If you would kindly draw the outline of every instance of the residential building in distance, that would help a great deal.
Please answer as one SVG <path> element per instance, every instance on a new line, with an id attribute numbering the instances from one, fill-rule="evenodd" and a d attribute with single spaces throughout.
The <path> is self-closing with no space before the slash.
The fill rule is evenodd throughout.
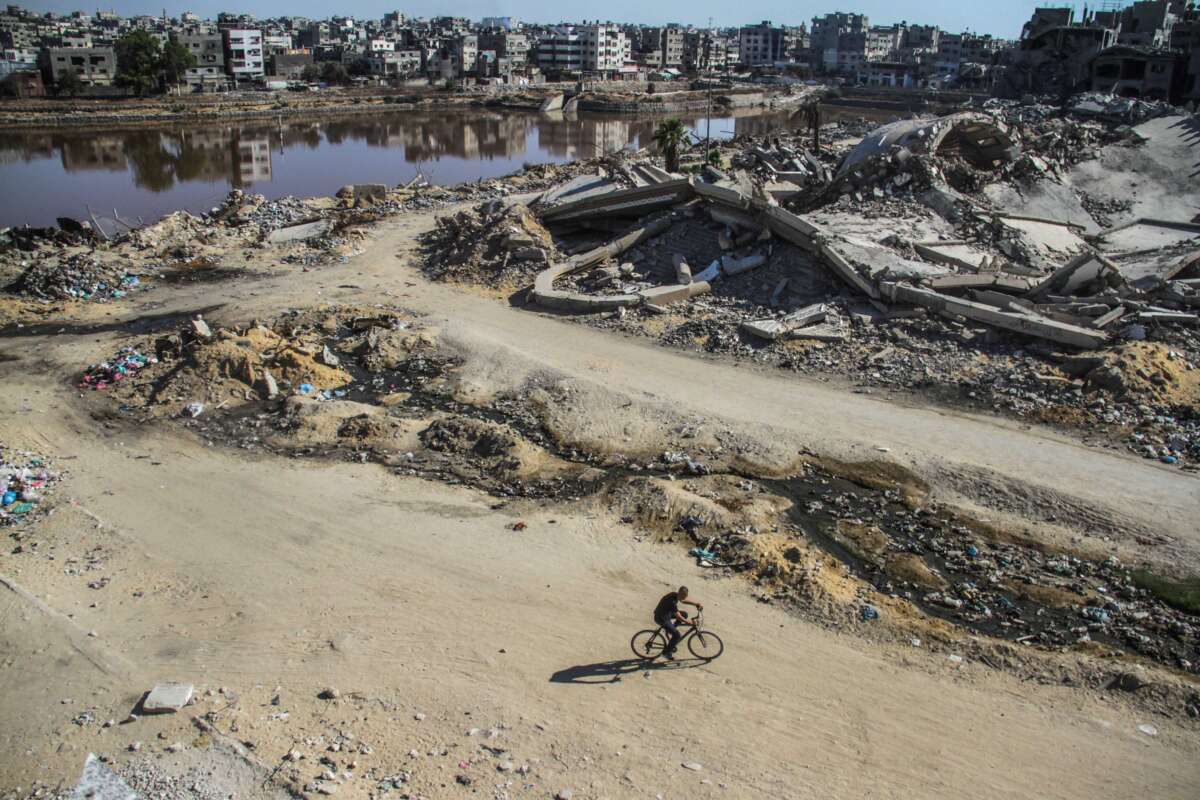
<path id="1" fill-rule="evenodd" d="M 227 71 L 235 84 L 239 84 L 257 81 L 265 76 L 265 68 L 262 31 L 258 29 L 236 28 L 228 28 L 222 30 Z"/>
<path id="2" fill-rule="evenodd" d="M 739 60 L 742 65 L 750 67 L 759 66 L 769 66 L 787 60 L 786 31 L 780 27 L 774 27 L 770 21 L 762 21 L 758 25 L 741 27 L 738 34 L 739 52 Z"/>
<path id="3" fill-rule="evenodd" d="M 184 78 L 186 86 L 192 91 L 215 91 L 228 88 L 230 80 L 225 68 L 225 50 L 222 36 L 215 33 L 200 33 L 192 34 L 185 33 L 176 35 L 176 40 L 188 49 L 196 59 L 196 64 L 186 70 Z"/>
<path id="4" fill-rule="evenodd" d="M 43 78 L 51 84 L 57 85 L 62 75 L 68 72 L 74 73 L 85 85 L 96 86 L 109 86 L 113 84 L 116 71 L 116 62 L 115 51 L 111 48 L 84 48 L 66 47 L 64 48 L 47 48 L 42 51 L 41 62 Z"/>

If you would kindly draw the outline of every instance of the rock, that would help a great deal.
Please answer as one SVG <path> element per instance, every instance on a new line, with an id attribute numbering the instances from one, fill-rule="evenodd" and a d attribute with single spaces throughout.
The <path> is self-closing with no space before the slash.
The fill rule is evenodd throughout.
<path id="1" fill-rule="evenodd" d="M 1147 685 L 1143 680 L 1131 673 L 1120 673 L 1112 678 L 1112 679 L 1106 686 L 1107 689 L 1134 692 Z"/>
<path id="2" fill-rule="evenodd" d="M 340 358 L 335 355 L 329 347 L 325 345 L 322 352 L 321 359 L 321 363 L 327 366 L 337 368 L 340 364 Z"/>
<path id="3" fill-rule="evenodd" d="M 515 765 L 510 761 L 504 761 L 497 765 L 497 770 L 501 772 L 511 772 L 515 770 Z"/>
<path id="4" fill-rule="evenodd" d="M 268 370 L 263 370 L 262 377 L 263 390 L 264 396 L 268 399 L 273 399 L 277 397 L 279 393 L 278 385 L 275 379 Z"/>
<path id="5" fill-rule="evenodd" d="M 191 326 L 193 334 L 200 339 L 208 340 L 212 338 L 212 332 L 210 327 L 200 316 L 191 321 Z"/>
<path id="6" fill-rule="evenodd" d="M 1158 736 L 1158 731 L 1155 725 L 1149 724 L 1143 724 L 1138 726 L 1139 731 L 1149 736 Z"/>
<path id="7" fill-rule="evenodd" d="M 162 683 L 154 686 L 142 703 L 142 713 L 173 713 L 185 706 L 192 700 L 194 689 L 193 684 L 173 683 Z"/>
<path id="8" fill-rule="evenodd" d="M 696 771 L 700 771 L 703 767 L 701 763 L 695 762 L 685 762 L 681 765 L 686 769 Z"/>
<path id="9" fill-rule="evenodd" d="M 555 800 L 572 800 L 574 795 L 573 790 L 569 789 L 560 789 L 555 795 Z"/>
<path id="10" fill-rule="evenodd" d="M 329 687 L 320 691 L 318 694 L 319 699 L 329 700 L 338 699 L 341 695 L 340 690 L 333 687 Z"/>
<path id="11" fill-rule="evenodd" d="M 298 751 L 293 749 L 288 752 L 284 757 L 286 761 L 292 762 L 296 762 L 300 760 L 304 756 Z"/>
<path id="12" fill-rule="evenodd" d="M 423 713 L 419 712 L 413 715 L 416 721 L 420 721 L 424 720 L 427 716 Z"/>
<path id="13" fill-rule="evenodd" d="M 387 187 L 383 184 L 360 184 L 351 186 L 354 202 L 356 206 L 364 206 L 377 205 L 386 201 L 387 195 Z"/>

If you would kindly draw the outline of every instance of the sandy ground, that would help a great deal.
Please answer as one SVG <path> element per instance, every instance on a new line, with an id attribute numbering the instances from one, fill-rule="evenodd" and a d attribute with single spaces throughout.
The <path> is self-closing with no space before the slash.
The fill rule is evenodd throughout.
<path id="1" fill-rule="evenodd" d="M 362 465 L 295 462 L 210 447 L 168 427 L 130 428 L 93 419 L 70 387 L 78 370 L 131 336 L 127 320 L 195 311 L 229 323 L 320 301 L 396 303 L 430 313 L 474 359 L 480 393 L 548 368 L 629 398 L 633 412 L 579 409 L 580 429 L 620 437 L 642 435 L 630 414 L 662 405 L 756 436 L 836 456 L 891 457 L 933 480 L 939 493 L 966 503 L 1007 500 L 1115 516 L 1170 537 L 1174 554 L 1196 558 L 1196 478 L 1004 421 L 908 407 L 834 387 L 683 355 L 426 282 L 408 263 L 415 231 L 430 221 L 416 217 L 387 225 L 367 253 L 343 266 L 270 278 L 150 291 L 129 305 L 96 310 L 92 323 L 55 325 L 1 341 L 0 408 L 0 441 L 45 454 L 70 473 L 58 495 L 59 511 L 42 523 L 38 556 L 0 554 L 0 790 L 73 783 L 88 751 L 176 771 L 208 764 L 204 783 L 241 797 L 276 795 L 281 787 L 303 788 L 329 767 L 339 774 L 338 796 L 382 796 L 378 779 L 410 772 L 405 791 L 421 797 L 549 797 L 568 787 L 576 797 L 1194 797 L 1200 748 L 1186 720 L 1150 716 L 1123 696 L 1015 677 L 922 645 L 884 646 L 819 627 L 755 599 L 744 579 L 710 579 L 674 548 L 638 541 L 631 529 L 606 515 L 516 502 L 497 509 L 495 498 Z M 649 671 L 629 660 L 628 637 L 643 626 L 657 597 L 680 581 L 690 584 L 727 647 L 720 660 Z M 193 681 L 201 697 L 178 715 L 122 722 L 149 686 L 164 679 Z M 247 756 L 265 781 L 247 781 L 212 746 L 226 738 L 253 745 Z M 224 737 L 200 733 L 189 720 L 206 713 Z M 86 588 L 96 573 L 111 579 L 100 591 Z M 104 569 L 71 575 L 90 557 Z M 334 701 L 316 698 L 328 686 L 339 689 Z M 72 723 L 86 709 L 96 722 Z"/>

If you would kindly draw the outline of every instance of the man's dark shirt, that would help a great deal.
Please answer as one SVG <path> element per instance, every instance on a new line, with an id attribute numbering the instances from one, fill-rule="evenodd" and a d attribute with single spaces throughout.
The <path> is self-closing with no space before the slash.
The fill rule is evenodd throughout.
<path id="1" fill-rule="evenodd" d="M 663 596 L 658 603 L 654 612 L 654 619 L 657 621 L 675 621 L 679 603 L 677 592 L 672 592 Z"/>

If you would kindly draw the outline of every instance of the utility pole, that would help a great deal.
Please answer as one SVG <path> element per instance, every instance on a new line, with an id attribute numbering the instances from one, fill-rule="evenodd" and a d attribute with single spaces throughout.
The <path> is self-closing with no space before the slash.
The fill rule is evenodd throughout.
<path id="1" fill-rule="evenodd" d="M 704 162 L 708 163 L 710 150 L 711 128 L 712 100 L 712 84 L 711 77 L 706 78 L 707 93 L 706 131 L 704 153 Z M 706 49 L 711 50 L 713 17 L 711 15 L 708 19 L 708 29 L 705 34 L 707 47 Z M 709 59 L 705 59 L 706 63 Z"/>

